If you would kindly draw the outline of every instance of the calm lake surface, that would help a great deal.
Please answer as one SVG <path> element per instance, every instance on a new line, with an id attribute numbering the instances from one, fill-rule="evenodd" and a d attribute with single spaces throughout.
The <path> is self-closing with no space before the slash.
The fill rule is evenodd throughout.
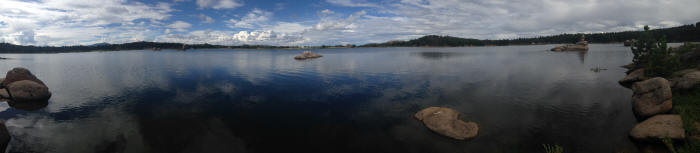
<path id="1" fill-rule="evenodd" d="M 627 136 L 636 121 L 631 110 L 631 91 L 616 83 L 626 75 L 620 66 L 631 62 L 633 54 L 620 44 L 591 44 L 588 53 L 545 51 L 555 45 L 441 48 L 365 48 L 312 50 L 325 56 L 318 59 L 297 61 L 292 58 L 303 50 L 235 50 L 139 51 L 99 52 L 48 54 L 0 54 L 11 60 L 0 60 L 0 75 L 14 67 L 26 67 L 47 84 L 53 95 L 46 106 L 11 106 L 6 102 L 0 103 L 0 120 L 4 121 L 13 137 L 10 152 L 160 152 L 165 153 L 188 152 L 354 152 L 450 153 L 463 152 L 543 153 L 542 144 L 559 144 L 568 153 L 608 152 L 638 152 Z M 460 111 L 464 120 L 477 122 L 480 126 L 479 136 L 469 141 L 458 141 L 431 132 L 411 115 L 429 106 L 449 107 Z M 596 67 L 608 69 L 598 72 L 590 71 Z"/>

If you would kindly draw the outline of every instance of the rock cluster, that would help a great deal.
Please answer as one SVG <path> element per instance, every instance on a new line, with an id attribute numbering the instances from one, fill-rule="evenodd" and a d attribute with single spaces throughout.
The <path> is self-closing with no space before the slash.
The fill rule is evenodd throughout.
<path id="1" fill-rule="evenodd" d="M 48 100 L 51 96 L 48 87 L 28 70 L 24 68 L 15 68 L 7 72 L 6 76 L 0 83 L 0 98 L 4 99 L 8 99 L 17 102 L 25 102 L 44 101 Z"/>
<path id="2" fill-rule="evenodd" d="M 310 51 L 304 51 L 302 54 L 302 55 L 295 56 L 294 59 L 299 60 L 303 60 L 307 59 L 318 58 L 322 57 L 322 55 L 315 53 L 314 53 Z"/>
<path id="3" fill-rule="evenodd" d="M 420 121 L 429 129 L 439 134 L 455 139 L 460 140 L 471 139 L 477 136 L 479 128 L 477 124 L 473 122 L 465 122 L 459 119 L 460 113 L 455 110 L 449 108 L 437 107 L 430 107 L 420 111 L 413 116 Z"/>
<path id="4" fill-rule="evenodd" d="M 575 44 L 571 44 L 560 46 L 550 49 L 550 51 L 560 52 L 565 51 L 588 51 L 588 43 L 589 42 L 585 41 L 585 37 L 582 34 L 581 40 Z"/>
<path id="5" fill-rule="evenodd" d="M 619 81 L 619 83 L 628 87 L 630 86 L 633 91 L 632 102 L 633 112 L 638 119 L 643 120 L 639 123 L 630 131 L 629 136 L 633 139 L 638 141 L 653 142 L 659 142 L 663 139 L 681 140 L 686 138 L 685 132 L 681 116 L 679 115 L 663 114 L 670 111 L 673 107 L 672 98 L 672 85 L 675 88 L 683 88 L 697 84 L 700 80 L 700 71 L 694 70 L 686 70 L 678 72 L 681 77 L 673 79 L 670 81 L 664 78 L 658 77 L 650 78 L 645 76 L 645 69 L 634 66 L 627 66 L 630 70 L 628 76 Z"/>

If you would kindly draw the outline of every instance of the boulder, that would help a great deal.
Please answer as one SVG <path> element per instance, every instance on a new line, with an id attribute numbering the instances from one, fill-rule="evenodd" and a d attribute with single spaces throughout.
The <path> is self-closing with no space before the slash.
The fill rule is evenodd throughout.
<path id="1" fill-rule="evenodd" d="M 35 76 L 28 70 L 24 68 L 13 68 L 12 70 L 8 71 L 4 80 L 2 81 L 4 82 L 0 82 L 0 87 L 5 87 L 14 82 L 24 80 L 29 80 L 33 81 L 42 85 L 46 85 L 44 83 Z"/>
<path id="2" fill-rule="evenodd" d="M 6 149 L 11 139 L 11 137 L 9 131 L 8 131 L 6 126 L 5 126 L 4 122 L 0 121 L 0 148 L 2 152 L 6 152 Z"/>
<path id="3" fill-rule="evenodd" d="M 10 96 L 13 101 L 21 102 L 30 101 L 41 101 L 48 100 L 51 96 L 51 94 L 46 86 L 33 81 L 27 80 L 17 81 L 12 83 L 7 86 Z"/>
<path id="4" fill-rule="evenodd" d="M 299 60 L 303 60 L 307 59 L 318 58 L 322 57 L 322 55 L 314 53 L 313 53 L 310 51 L 304 51 L 302 55 L 295 56 L 294 59 Z"/>
<path id="5" fill-rule="evenodd" d="M 8 91 L 7 93 L 7 89 L 3 88 L 1 89 L 0 90 L 0 101 L 2 101 L 4 99 L 9 99 L 10 97 Z"/>
<path id="6" fill-rule="evenodd" d="M 694 71 L 682 74 L 682 76 L 677 78 L 672 79 L 672 84 L 673 89 L 684 90 L 690 89 L 700 83 L 700 71 L 693 69 Z"/>
<path id="7" fill-rule="evenodd" d="M 682 120 L 680 115 L 656 115 L 634 126 L 630 132 L 630 137 L 635 140 L 642 141 L 648 141 L 661 142 L 660 140 L 665 138 L 669 138 L 675 140 L 680 140 L 685 139 L 686 136 L 683 127 Z"/>
<path id="8" fill-rule="evenodd" d="M 637 117 L 641 119 L 649 117 L 658 114 L 664 113 L 669 111 L 672 107 L 672 92 L 669 83 L 666 79 L 660 77 L 656 77 L 647 80 L 635 83 L 632 87 L 633 92 L 632 103 L 633 107 L 633 111 Z"/>
<path id="9" fill-rule="evenodd" d="M 439 134 L 455 139 L 460 140 L 471 139 L 477 136 L 479 128 L 477 124 L 473 122 L 465 122 L 459 119 L 460 113 L 455 110 L 449 108 L 437 107 L 430 107 L 420 111 L 414 115 L 415 118 L 423 122 L 424 125 L 429 129 Z"/>
<path id="10" fill-rule="evenodd" d="M 646 79 L 647 79 L 645 75 L 645 69 L 641 68 L 639 69 L 637 69 L 631 72 L 624 78 L 618 81 L 618 83 L 626 87 L 628 87 L 636 82 L 645 80 Z"/>

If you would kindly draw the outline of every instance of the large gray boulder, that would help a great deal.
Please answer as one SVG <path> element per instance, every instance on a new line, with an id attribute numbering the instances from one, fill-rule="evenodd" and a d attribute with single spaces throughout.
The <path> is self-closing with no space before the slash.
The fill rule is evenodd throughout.
<path id="1" fill-rule="evenodd" d="M 672 79 L 672 83 L 673 89 L 683 90 L 687 90 L 692 88 L 700 83 L 700 70 L 698 70 L 692 69 L 695 71 L 688 72 L 681 75 L 683 76 L 675 78 Z"/>
<path id="2" fill-rule="evenodd" d="M 5 87 L 14 82 L 24 80 L 29 80 L 33 81 L 42 85 L 46 85 L 44 83 L 35 76 L 28 70 L 25 68 L 13 68 L 13 69 L 7 72 L 5 79 L 1 82 L 0 83 L 0 87 Z"/>
<path id="3" fill-rule="evenodd" d="M 46 86 L 33 81 L 27 80 L 17 81 L 12 83 L 7 86 L 8 91 L 10 91 L 11 100 L 18 102 L 31 101 L 41 101 L 48 100 L 51 96 L 51 94 Z"/>
<path id="4" fill-rule="evenodd" d="M 669 111 L 672 107 L 672 92 L 669 83 L 666 79 L 660 77 L 656 77 L 647 80 L 635 83 L 632 87 L 633 92 L 632 103 L 633 107 L 633 111 L 638 118 L 645 118 L 650 117 L 654 115 L 664 113 Z"/>
<path id="5" fill-rule="evenodd" d="M 661 139 L 668 138 L 675 140 L 680 140 L 685 139 L 686 136 L 683 127 L 682 120 L 680 115 L 656 115 L 634 126 L 630 132 L 630 136 L 635 140 L 644 141 L 653 141 L 660 142 Z"/>
<path id="6" fill-rule="evenodd" d="M 618 81 L 619 83 L 620 84 L 626 87 L 628 87 L 636 82 L 642 81 L 648 78 L 645 75 L 645 69 L 643 68 L 639 68 L 641 69 L 637 69 L 631 72 L 624 78 Z"/>
<path id="7" fill-rule="evenodd" d="M 479 128 L 477 124 L 473 122 L 465 122 L 459 119 L 460 113 L 455 110 L 449 108 L 437 107 L 430 107 L 420 111 L 414 115 L 415 118 L 423 122 L 424 125 L 429 129 L 439 134 L 455 139 L 460 140 L 471 139 L 477 136 Z"/>

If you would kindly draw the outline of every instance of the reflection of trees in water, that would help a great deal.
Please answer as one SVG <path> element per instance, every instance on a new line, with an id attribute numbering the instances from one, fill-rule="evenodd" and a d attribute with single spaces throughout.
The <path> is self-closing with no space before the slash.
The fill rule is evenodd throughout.
<path id="1" fill-rule="evenodd" d="M 421 57 L 427 59 L 441 59 L 453 57 L 461 56 L 465 55 L 463 53 L 453 52 L 415 52 L 410 54 Z"/>

